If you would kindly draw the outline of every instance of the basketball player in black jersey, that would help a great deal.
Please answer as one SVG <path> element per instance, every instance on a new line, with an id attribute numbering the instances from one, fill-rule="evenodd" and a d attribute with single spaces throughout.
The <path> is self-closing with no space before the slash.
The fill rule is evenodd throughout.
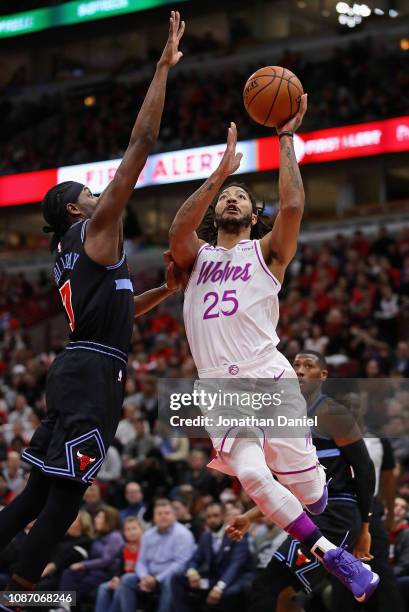
<path id="1" fill-rule="evenodd" d="M 180 61 L 182 53 L 177 49 L 185 26 L 178 12 L 171 12 L 168 38 L 151 83 L 134 125 L 128 147 L 114 178 L 99 198 L 94 197 L 87 187 L 77 182 L 65 182 L 51 189 L 43 200 L 43 215 L 54 235 L 50 245 L 55 254 L 54 275 L 71 330 L 69 345 L 55 360 L 49 372 L 46 391 L 47 415 L 34 434 L 29 448 L 24 451 L 23 458 L 33 466 L 26 488 L 0 514 L 0 550 L 31 521 L 37 519 L 26 540 L 8 590 L 32 589 L 50 558 L 51 553 L 77 515 L 84 492 L 95 476 L 115 435 L 123 400 L 128 352 L 135 314 L 141 314 L 158 303 L 170 293 L 167 287 L 155 289 L 134 299 L 131 281 L 123 249 L 122 216 L 138 178 L 157 139 L 164 105 L 166 86 L 169 69 Z"/>
<path id="2" fill-rule="evenodd" d="M 375 486 L 375 474 L 374 467 L 354 418 L 348 410 L 338 405 L 321 391 L 322 384 L 328 374 L 325 358 L 315 351 L 306 351 L 296 355 L 293 365 L 299 379 L 301 390 L 306 400 L 309 416 L 318 415 L 318 429 L 312 431 L 313 440 L 321 464 L 325 467 L 328 487 L 328 503 L 323 513 L 310 517 L 328 539 L 340 546 L 347 533 L 346 542 L 353 549 L 355 556 L 363 561 L 371 561 L 369 523 Z M 292 602 L 295 592 L 303 589 L 308 592 L 318 591 L 328 575 L 308 549 L 289 535 L 273 556 L 269 564 L 257 577 L 251 592 L 250 612 L 279 612 L 301 610 Z M 256 506 L 233 521 L 226 531 L 234 539 L 240 539 L 248 529 L 251 522 L 263 515 Z M 332 612 L 338 612 L 353 609 L 345 606 L 346 600 L 354 607 L 355 601 L 338 581 L 329 577 L 332 583 Z"/>

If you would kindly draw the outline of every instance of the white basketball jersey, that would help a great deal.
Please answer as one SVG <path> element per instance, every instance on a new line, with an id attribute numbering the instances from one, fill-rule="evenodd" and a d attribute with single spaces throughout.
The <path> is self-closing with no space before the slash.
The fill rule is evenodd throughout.
<path id="1" fill-rule="evenodd" d="M 184 309 L 184 323 L 192 355 L 198 371 L 221 367 L 228 364 L 248 361 L 275 347 L 279 341 L 276 330 L 279 315 L 278 292 L 282 286 L 269 270 L 263 258 L 258 240 L 243 240 L 231 249 L 205 244 L 200 249 L 185 292 Z"/>

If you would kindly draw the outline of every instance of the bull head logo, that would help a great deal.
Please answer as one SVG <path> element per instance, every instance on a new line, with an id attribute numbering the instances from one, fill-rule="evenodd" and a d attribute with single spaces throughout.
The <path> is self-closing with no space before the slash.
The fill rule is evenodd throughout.
<path id="1" fill-rule="evenodd" d="M 80 465 L 80 470 L 83 471 L 91 464 L 97 459 L 95 457 L 93 458 L 89 456 L 82 454 L 78 451 L 77 452 L 77 458 L 79 459 Z"/>

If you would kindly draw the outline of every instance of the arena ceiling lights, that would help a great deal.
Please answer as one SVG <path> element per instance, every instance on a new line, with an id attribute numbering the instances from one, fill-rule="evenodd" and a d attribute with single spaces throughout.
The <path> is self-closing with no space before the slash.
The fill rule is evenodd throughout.
<path id="1" fill-rule="evenodd" d="M 386 14 L 391 18 L 395 18 L 399 16 L 399 14 L 395 9 L 390 9 L 386 12 L 385 10 L 378 8 L 371 9 L 368 5 L 355 3 L 351 6 L 346 1 L 339 1 L 336 6 L 336 10 L 338 14 L 338 20 L 340 24 L 353 28 L 362 23 L 363 19 L 369 18 L 372 14 L 379 16 L 383 16 Z"/>
<path id="2" fill-rule="evenodd" d="M 0 17 L 0 38 L 29 34 L 51 28 L 75 24 L 117 16 L 154 8 L 171 3 L 173 0 L 84 0 L 64 3 L 60 5 L 47 7 Z M 178 0 L 178 2 L 185 2 L 188 0 Z"/>

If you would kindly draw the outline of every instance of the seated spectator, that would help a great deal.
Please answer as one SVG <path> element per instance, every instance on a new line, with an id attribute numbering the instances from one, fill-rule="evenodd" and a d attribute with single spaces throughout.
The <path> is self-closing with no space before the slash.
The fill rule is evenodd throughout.
<path id="1" fill-rule="evenodd" d="M 247 534 L 240 542 L 232 542 L 225 533 L 224 524 L 224 513 L 220 504 L 210 503 L 206 510 L 206 523 L 207 529 L 200 538 L 197 550 L 188 562 L 184 571 L 175 575 L 172 580 L 172 591 L 175 610 L 179 612 L 195 612 L 201 610 L 205 603 L 209 606 L 220 605 L 225 612 L 232 610 L 237 603 L 239 597 L 255 577 Z"/>
<path id="2" fill-rule="evenodd" d="M 8 418 L 8 422 L 13 425 L 17 420 L 23 423 L 27 421 L 29 417 L 32 413 L 32 408 L 29 406 L 25 395 L 18 393 L 16 396 L 13 409 L 10 412 Z"/>
<path id="3" fill-rule="evenodd" d="M 180 497 L 172 500 L 172 505 L 178 522 L 186 527 L 191 531 L 197 541 L 199 536 L 202 531 L 202 521 L 196 516 L 198 515 L 192 516 L 189 507 L 189 505 L 186 499 Z"/>
<path id="4" fill-rule="evenodd" d="M 162 499 L 155 502 L 153 521 L 155 526 L 147 530 L 142 537 L 142 542 L 135 573 L 127 574 L 121 577 L 119 586 L 115 590 L 111 608 L 96 607 L 95 612 L 129 612 L 138 609 L 144 596 L 151 597 L 155 594 L 159 594 L 159 601 L 157 612 L 170 612 L 172 604 L 172 597 L 170 583 L 172 576 L 181 571 L 194 551 L 194 540 L 192 535 L 186 527 L 177 523 L 174 511 L 169 501 Z"/>
<path id="5" fill-rule="evenodd" d="M 21 465 L 21 459 L 19 454 L 15 451 L 9 451 L 7 456 L 6 465 L 3 470 L 3 474 L 7 484 L 8 488 L 15 493 L 19 493 L 25 486 L 24 471 Z"/>
<path id="6" fill-rule="evenodd" d="M 408 518 L 409 504 L 405 499 L 398 497 L 395 499 L 394 516 L 394 527 L 390 534 L 390 561 L 393 565 L 393 569 L 406 604 L 407 610 L 409 606 L 409 525 Z"/>
<path id="7" fill-rule="evenodd" d="M 409 343 L 405 341 L 400 341 L 397 345 L 396 351 L 396 355 L 393 367 L 394 370 L 401 373 L 404 377 L 409 378 Z"/>
<path id="8" fill-rule="evenodd" d="M 181 484 L 190 484 L 197 495 L 211 495 L 215 496 L 215 478 L 209 471 L 207 468 L 208 458 L 207 454 L 202 449 L 195 449 L 190 452 L 188 468 L 184 472 Z"/>
<path id="9" fill-rule="evenodd" d="M 84 510 L 80 510 L 75 520 L 69 528 L 64 538 L 61 542 L 52 558 L 43 571 L 41 580 L 37 583 L 36 588 L 40 590 L 58 590 L 59 582 L 63 571 L 75 563 L 85 561 L 88 557 L 94 535 L 94 528 L 92 518 L 90 514 Z"/>
<path id="10" fill-rule="evenodd" d="M 134 419 L 136 415 L 137 411 L 136 405 L 134 403 L 130 403 L 130 398 L 127 398 L 128 402 L 125 400 L 123 408 L 123 418 L 119 422 L 116 433 L 116 437 L 119 441 L 123 447 L 132 441 L 135 437 Z"/>
<path id="11" fill-rule="evenodd" d="M 146 421 L 141 417 L 137 417 L 133 419 L 134 433 L 134 439 L 125 446 L 123 453 L 123 465 L 125 473 L 134 473 L 141 469 L 143 465 L 143 462 L 150 451 L 154 449 L 156 445 L 154 437 L 149 433 L 147 431 Z"/>
<path id="12" fill-rule="evenodd" d="M 97 480 L 102 483 L 106 485 L 113 485 L 117 482 L 121 475 L 122 463 L 121 457 L 118 451 L 114 446 L 110 446 L 107 451 L 105 459 L 98 473 Z"/>
<path id="13" fill-rule="evenodd" d="M 125 543 L 120 556 L 121 562 L 117 572 L 110 580 L 101 584 L 98 588 L 95 610 L 100 610 L 104 612 L 110 608 L 113 596 L 120 583 L 120 575 L 127 574 L 134 572 L 140 549 L 140 545 L 143 532 L 140 524 L 137 518 L 133 516 L 128 516 L 124 522 L 123 532 Z"/>
<path id="14" fill-rule="evenodd" d="M 94 519 L 98 512 L 104 508 L 104 504 L 101 498 L 101 493 L 100 489 L 97 484 L 93 484 L 87 488 L 83 497 L 84 504 L 81 509 L 87 511 Z"/>
<path id="15" fill-rule="evenodd" d="M 143 516 L 146 510 L 144 502 L 142 489 L 138 483 L 131 481 L 126 484 L 125 491 L 125 498 L 127 502 L 127 506 L 120 511 L 120 517 L 123 523 L 128 517 L 133 517 L 137 518 L 142 522 L 143 520 Z"/>
<path id="16" fill-rule="evenodd" d="M 61 577 L 59 585 L 59 590 L 68 591 L 76 591 L 77 595 L 77 606 L 91 590 L 91 592 L 100 584 L 108 578 L 118 559 L 118 554 L 124 543 L 120 530 L 120 520 L 118 511 L 112 507 L 106 506 L 95 515 L 95 529 L 97 536 L 91 546 L 88 559 L 71 564 L 69 568 L 64 570 Z"/>

